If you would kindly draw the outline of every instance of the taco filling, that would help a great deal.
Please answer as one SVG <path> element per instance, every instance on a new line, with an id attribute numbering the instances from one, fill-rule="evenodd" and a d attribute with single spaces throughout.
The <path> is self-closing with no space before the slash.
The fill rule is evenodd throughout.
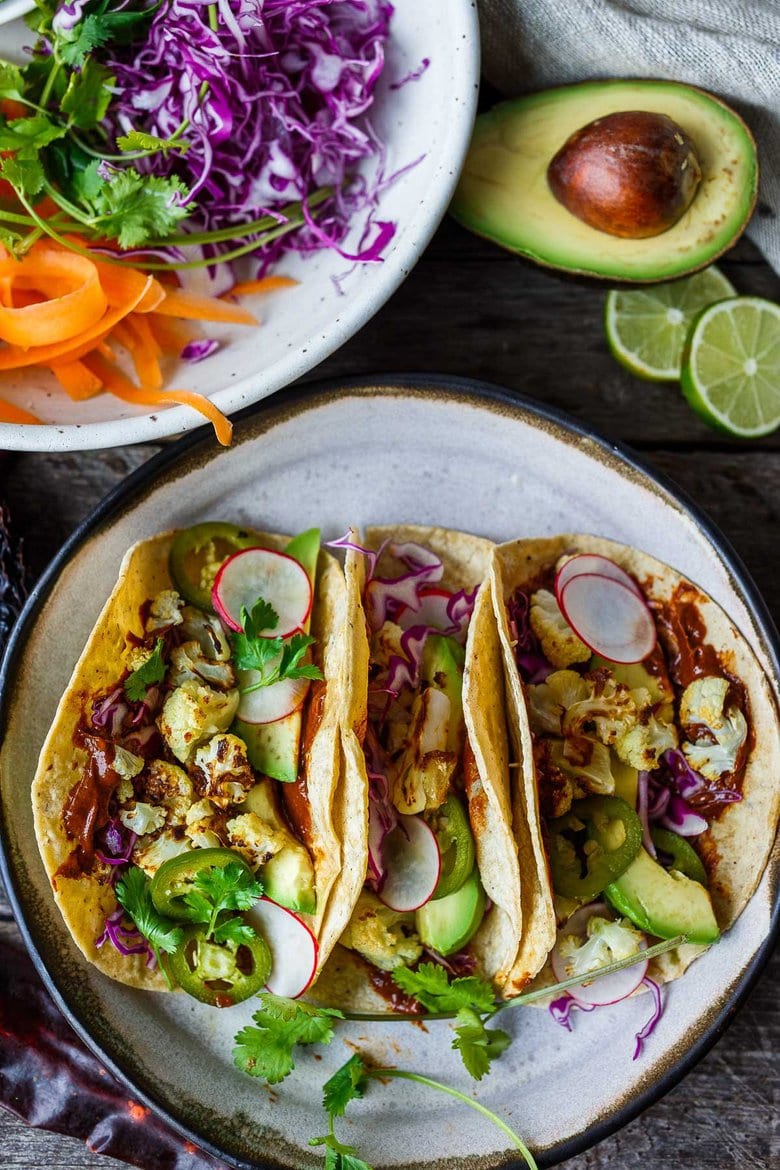
<path id="1" fill-rule="evenodd" d="M 328 817 L 312 813 L 312 800 L 324 805 L 336 783 L 317 739 L 328 719 L 327 738 L 332 740 L 334 664 L 327 662 L 329 565 L 321 582 L 319 531 L 310 530 L 291 540 L 263 536 L 222 522 L 198 525 L 133 549 L 115 595 L 122 603 L 109 601 L 46 746 L 37 783 L 36 823 L 55 891 L 76 938 L 91 959 L 108 948 L 126 957 L 141 955 L 165 980 L 218 1007 L 248 998 L 266 984 L 291 995 L 305 988 L 290 985 L 290 963 L 264 939 L 279 935 L 279 915 L 290 945 L 310 949 L 309 983 L 320 960 L 314 935 L 320 933 L 340 862 Z M 79 770 L 59 809 L 59 832 L 52 825 L 52 776 L 62 785 L 63 729 L 72 727 L 71 771 Z M 105 928 L 93 941 L 85 938 L 86 927 L 75 907 L 93 894 L 105 912 Z M 137 966 L 105 965 L 116 978 L 139 981 Z"/>
<path id="2" fill-rule="evenodd" d="M 684 937 L 688 944 L 709 945 L 734 920 L 758 880 L 764 860 L 764 819 L 769 849 L 777 805 L 756 755 L 748 677 L 758 688 L 758 666 L 722 612 L 696 587 L 651 559 L 596 538 L 560 538 L 501 546 L 496 551 L 494 586 L 512 688 L 521 708 L 527 736 L 517 745 L 525 762 L 516 802 L 542 854 L 540 893 L 534 911 L 536 932 L 545 945 L 529 948 L 516 975 L 519 986 L 538 972 L 558 928 L 551 965 L 558 980 L 589 972 L 649 945 L 649 940 Z M 608 979 L 570 993 L 581 1004 L 612 1002 L 635 990 L 647 971 L 640 962 L 616 995 Z M 688 945 L 659 960 L 657 971 L 665 979 L 679 973 L 699 950 Z M 762 842 L 754 857 L 740 858 L 737 850 L 751 838 Z M 775 719 L 770 706 L 761 719 L 770 727 Z M 593 999 L 588 987 L 612 998 Z"/>

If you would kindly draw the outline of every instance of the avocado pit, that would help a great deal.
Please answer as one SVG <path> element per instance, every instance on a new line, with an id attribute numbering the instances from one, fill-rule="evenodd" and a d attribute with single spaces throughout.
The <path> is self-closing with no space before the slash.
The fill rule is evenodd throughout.
<path id="1" fill-rule="evenodd" d="M 702 171 L 695 145 L 686 131 L 665 114 L 635 110 L 610 114 L 596 119 L 573 133 L 550 161 L 546 179 L 554 196 L 569 212 L 595 229 L 617 237 L 639 239 L 659 235 L 674 225 L 691 205 L 699 186 Z"/>

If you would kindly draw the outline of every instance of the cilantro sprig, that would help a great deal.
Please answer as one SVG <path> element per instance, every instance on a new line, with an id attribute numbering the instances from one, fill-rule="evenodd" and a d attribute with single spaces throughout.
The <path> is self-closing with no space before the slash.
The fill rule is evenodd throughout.
<path id="1" fill-rule="evenodd" d="M 320 1008 L 310 1004 L 265 992 L 259 996 L 263 1006 L 253 1015 L 254 1026 L 250 1025 L 241 1030 L 235 1038 L 234 1061 L 238 1068 L 271 1084 L 278 1084 L 295 1068 L 294 1052 L 297 1045 L 330 1044 L 334 1036 L 333 1025 L 335 1020 L 343 1019 L 343 1013 L 336 1009 Z"/>
<path id="2" fill-rule="evenodd" d="M 164 642 L 162 638 L 158 638 L 151 656 L 139 667 L 130 674 L 124 681 L 124 690 L 127 697 L 131 702 L 140 702 L 144 700 L 149 687 L 164 680 L 167 667 L 163 657 Z"/>
<path id="3" fill-rule="evenodd" d="M 206 937 L 220 943 L 231 941 L 235 943 L 247 942 L 256 937 L 256 931 L 237 915 L 219 920 L 220 915 L 234 911 L 247 911 L 262 897 L 263 886 L 245 867 L 237 862 L 230 862 L 223 866 L 208 867 L 195 874 L 192 888 L 181 898 L 191 911 L 192 921 L 206 924 Z"/>
<path id="4" fill-rule="evenodd" d="M 321 670 L 313 663 L 302 663 L 302 659 L 315 639 L 308 634 L 296 633 L 288 637 L 271 636 L 279 623 L 279 615 L 270 603 L 259 597 L 250 610 L 242 605 L 241 612 L 242 631 L 233 637 L 233 659 L 237 669 L 257 671 L 260 677 L 240 688 L 242 694 L 246 694 L 287 679 L 293 680 L 302 679 L 317 680 L 323 677 Z"/>
<path id="5" fill-rule="evenodd" d="M 129 867 L 115 885 L 115 894 L 117 901 L 132 920 L 140 934 L 146 939 L 156 958 L 158 965 L 168 979 L 167 971 L 161 960 L 161 953 L 171 954 L 178 950 L 183 941 L 183 929 L 158 912 L 152 900 L 150 890 L 150 880 L 139 867 Z"/>

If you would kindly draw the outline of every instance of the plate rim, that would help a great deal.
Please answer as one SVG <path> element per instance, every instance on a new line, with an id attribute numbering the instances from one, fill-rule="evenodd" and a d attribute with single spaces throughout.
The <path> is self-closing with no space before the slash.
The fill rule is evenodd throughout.
<path id="1" fill-rule="evenodd" d="M 285 420 L 351 397 L 414 397 L 459 400 L 484 409 L 503 408 L 528 425 L 549 423 L 570 437 L 587 440 L 612 460 L 629 468 L 662 492 L 696 522 L 721 559 L 752 617 L 773 671 L 768 677 L 776 698 L 780 681 L 780 638 L 768 606 L 731 542 L 697 502 L 669 476 L 650 465 L 627 444 L 607 438 L 564 411 L 539 402 L 525 394 L 488 381 L 439 373 L 393 372 L 322 379 L 301 383 L 248 406 L 234 416 L 236 447 Z M 189 432 L 139 466 L 109 491 L 77 526 L 37 580 L 12 631 L 0 663 L 0 743 L 7 723 L 11 684 L 38 614 L 70 560 L 83 544 L 124 513 L 162 474 L 201 452 L 208 463 L 219 456 L 209 424 Z M 738 977 L 731 992 L 683 1057 L 618 1109 L 578 1133 L 538 1153 L 539 1167 L 552 1167 L 583 1152 L 619 1130 L 673 1089 L 719 1040 L 742 1007 L 769 960 L 780 935 L 780 882 L 774 894 L 768 934 Z M 28 928 L 5 840 L 5 813 L 0 804 L 0 870 L 22 939 L 37 971 L 60 1011 L 89 1049 L 136 1098 L 147 1105 L 177 1133 L 237 1170 L 278 1170 L 280 1164 L 265 1160 L 249 1162 L 224 1152 L 171 1113 L 137 1084 L 93 1039 L 56 984 Z M 512 1157 L 494 1164 L 504 1170 L 526 1170 L 525 1161 Z M 767 870 L 776 864 L 776 848 L 767 859 Z"/>

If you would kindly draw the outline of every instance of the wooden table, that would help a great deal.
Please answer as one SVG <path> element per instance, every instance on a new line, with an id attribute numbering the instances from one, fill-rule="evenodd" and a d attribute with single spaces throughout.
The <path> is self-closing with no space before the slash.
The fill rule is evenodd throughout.
<path id="1" fill-rule="evenodd" d="M 780 499 L 780 434 L 749 444 L 731 442 L 695 419 L 676 386 L 644 383 L 627 374 L 608 354 L 602 322 L 604 291 L 549 275 L 473 237 L 448 220 L 404 286 L 362 332 L 318 368 L 311 376 L 410 370 L 464 375 L 497 382 L 569 412 L 580 422 L 633 447 L 651 464 L 677 481 L 716 521 L 747 565 L 776 617 L 780 611 L 780 582 L 777 571 L 778 503 Z M 771 1145 L 780 1027 L 780 1007 L 771 982 L 780 975 L 777 955 L 725 1037 L 680 1086 L 634 1122 L 592 1150 L 566 1163 L 567 1170 L 658 1170 L 677 1163 L 701 1170 L 767 1170 L 780 1164 L 778 1147 Z M 29 564 L 39 572 L 77 524 L 109 489 L 159 449 L 152 444 L 94 453 L 14 456 L 2 465 L 0 491 L 10 505 L 18 528 L 26 537 Z M 91 1154 L 76 1140 L 27 1128 L 0 1110 L 0 1166 L 26 1170 L 109 1170 L 123 1164 Z M 739 292 L 780 299 L 780 283 L 750 244 L 742 242 L 721 264 Z M 0 938 L 17 934 L 6 904 L 0 900 Z"/>

